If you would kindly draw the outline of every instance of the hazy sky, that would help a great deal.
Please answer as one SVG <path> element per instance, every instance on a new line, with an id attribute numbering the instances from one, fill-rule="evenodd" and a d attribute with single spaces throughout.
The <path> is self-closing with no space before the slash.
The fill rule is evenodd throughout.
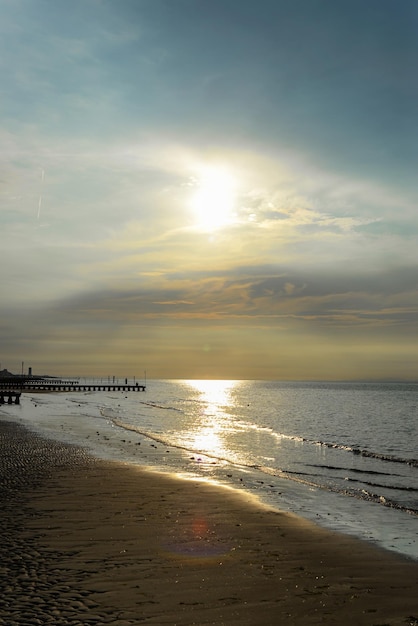
<path id="1" fill-rule="evenodd" d="M 266 378 L 287 379 L 418 378 L 418 79 L 418 0 L 0 0 L 1 125 L 0 222 L 1 280 L 0 365 L 19 374 L 22 361 L 36 373 L 116 375 L 180 378 Z"/>

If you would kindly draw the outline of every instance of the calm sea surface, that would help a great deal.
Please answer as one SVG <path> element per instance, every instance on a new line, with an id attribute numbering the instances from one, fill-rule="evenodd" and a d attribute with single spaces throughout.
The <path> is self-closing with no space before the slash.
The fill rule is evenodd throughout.
<path id="1" fill-rule="evenodd" d="M 51 437 L 87 446 L 97 456 L 148 466 L 160 470 L 219 482 L 254 493 L 271 506 L 296 513 L 327 527 L 352 534 L 418 559 L 418 384 L 288 383 L 252 381 L 151 381 L 145 393 L 96 392 L 65 394 L 24 395 L 20 406 L 3 405 L 0 409 L 0 418 L 18 420 Z"/>

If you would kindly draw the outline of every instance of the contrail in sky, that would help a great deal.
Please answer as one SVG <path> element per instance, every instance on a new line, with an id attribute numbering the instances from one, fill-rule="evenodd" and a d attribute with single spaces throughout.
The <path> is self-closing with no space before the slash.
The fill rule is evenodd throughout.
<path id="1" fill-rule="evenodd" d="M 40 216 L 42 200 L 42 191 L 45 173 L 44 169 L 42 169 L 41 176 L 41 192 L 39 198 L 38 207 L 38 211 L 37 218 L 39 221 Z"/>

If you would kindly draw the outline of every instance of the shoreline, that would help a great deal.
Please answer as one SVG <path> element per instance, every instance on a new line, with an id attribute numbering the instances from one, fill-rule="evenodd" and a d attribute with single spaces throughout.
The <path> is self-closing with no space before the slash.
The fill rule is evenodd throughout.
<path id="1" fill-rule="evenodd" d="M 93 394 L 77 399 L 64 394 L 64 407 L 54 398 L 41 400 L 36 395 L 30 396 L 30 401 L 3 413 L 7 417 L 12 414 L 18 422 L 46 437 L 80 446 L 87 446 L 91 455 L 102 459 L 151 467 L 164 473 L 208 479 L 222 485 L 228 485 L 235 489 L 249 491 L 258 497 L 260 501 L 277 510 L 293 513 L 327 529 L 356 537 L 418 561 L 417 516 L 400 510 L 390 504 L 386 506 L 379 501 L 356 497 L 347 491 L 342 495 L 331 489 L 310 485 L 291 476 L 281 477 L 279 473 L 266 473 L 263 468 L 242 466 L 216 457 L 206 457 L 199 452 L 186 448 L 179 448 L 129 426 L 114 419 L 113 409 L 118 414 L 120 397 L 109 398 L 105 408 L 101 407 L 100 398 Z M 85 419 L 85 412 L 90 419 Z"/>
<path id="2" fill-rule="evenodd" d="M 320 528 L 292 514 L 267 509 L 248 494 L 194 480 L 186 480 L 120 463 L 93 459 L 82 448 L 46 439 L 15 423 L 0 421 L 2 522 L 3 535 L 0 572 L 3 593 L 0 606 L 0 625 L 17 626 L 25 624 L 88 625 L 180 624 L 270 625 L 274 623 L 301 624 L 418 625 L 418 564 L 360 540 Z"/>

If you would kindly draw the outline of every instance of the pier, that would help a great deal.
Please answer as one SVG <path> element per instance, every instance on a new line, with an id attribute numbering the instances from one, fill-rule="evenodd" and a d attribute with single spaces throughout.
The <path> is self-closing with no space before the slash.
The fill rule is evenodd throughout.
<path id="1" fill-rule="evenodd" d="M 4 397 L 8 397 L 8 403 L 11 404 L 13 396 L 15 399 L 15 403 L 19 405 L 19 398 L 22 392 L 33 393 L 40 393 L 63 392 L 67 393 L 80 392 L 143 392 L 147 389 L 145 384 L 133 383 L 133 384 L 125 382 L 125 384 L 113 383 L 94 382 L 81 384 L 77 381 L 66 381 L 54 379 L 35 379 L 25 378 L 20 380 L 17 376 L 14 380 L 0 380 L 0 403 L 5 403 Z"/>
<path id="2" fill-rule="evenodd" d="M 145 391 L 146 386 L 138 383 L 132 384 L 94 383 L 88 384 L 90 383 L 83 384 L 67 382 L 45 382 L 39 383 L 27 383 L 22 389 L 22 391 L 31 392 L 88 392 L 97 391 L 134 392 Z"/>
<path id="3" fill-rule="evenodd" d="M 6 402 L 5 398 L 7 398 L 7 403 L 12 405 L 14 401 L 15 404 L 20 404 L 20 401 L 21 391 L 13 390 L 0 390 L 0 404 L 5 404 Z"/>

